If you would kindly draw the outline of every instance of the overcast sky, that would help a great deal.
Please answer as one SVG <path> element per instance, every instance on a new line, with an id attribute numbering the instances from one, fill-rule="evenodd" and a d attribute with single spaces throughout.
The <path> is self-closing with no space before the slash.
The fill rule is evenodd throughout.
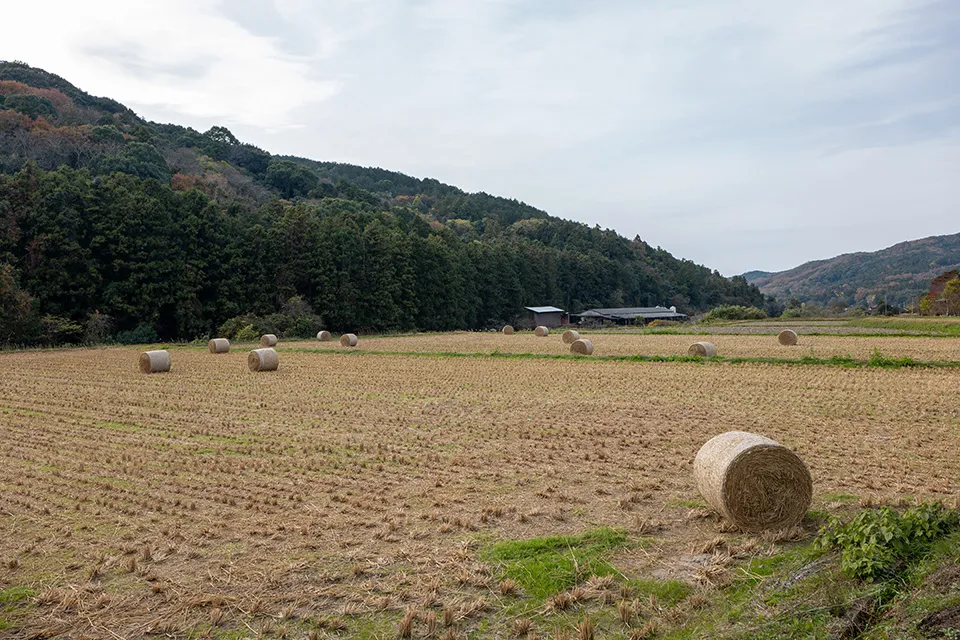
<path id="1" fill-rule="evenodd" d="M 752 269 L 779 270 L 845 252 L 879 249 L 904 240 L 960 231 L 960 0 L 575 0 L 72 0 L 42 4 L 5 3 L 0 59 L 18 59 L 58 74 L 90 93 L 115 98 L 148 119 L 205 129 L 221 123 L 242 139 L 272 152 L 382 167 L 524 201 L 558 216 L 612 228 L 731 275 Z"/>

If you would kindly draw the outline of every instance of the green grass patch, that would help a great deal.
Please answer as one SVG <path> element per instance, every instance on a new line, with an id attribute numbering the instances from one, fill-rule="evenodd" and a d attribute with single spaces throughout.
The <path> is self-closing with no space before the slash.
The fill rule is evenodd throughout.
<path id="1" fill-rule="evenodd" d="M 853 494 L 842 492 L 834 492 L 832 493 L 825 493 L 823 496 L 823 500 L 827 502 L 841 502 L 845 503 L 850 502 L 855 502 L 859 500 L 859 496 Z"/>
<path id="2" fill-rule="evenodd" d="M 678 604 L 688 597 L 695 589 L 689 583 L 678 580 L 633 579 L 625 581 L 635 595 L 642 598 L 652 596 L 656 599 L 658 606 L 669 608 Z"/>
<path id="3" fill-rule="evenodd" d="M 0 631 L 4 631 L 10 629 L 16 620 L 26 613 L 26 609 L 31 606 L 29 600 L 37 595 L 37 591 L 27 587 L 10 587 L 5 589 L 0 589 Z"/>
<path id="4" fill-rule="evenodd" d="M 5 589 L 0 589 L 0 606 L 5 607 L 21 603 L 37 595 L 36 590 L 26 587 L 12 587 Z"/>
<path id="5" fill-rule="evenodd" d="M 32 410 L 22 409 L 10 407 L 0 407 L 0 414 L 12 415 L 16 415 L 24 417 L 41 417 L 45 415 L 43 412 Z"/>
<path id="6" fill-rule="evenodd" d="M 918 362 L 908 357 L 901 357 L 899 358 L 887 356 L 881 353 L 876 347 L 873 351 L 869 360 L 869 365 L 874 367 L 893 368 L 913 367 L 918 366 Z"/>
<path id="7" fill-rule="evenodd" d="M 482 555 L 483 559 L 498 566 L 504 577 L 514 580 L 519 584 L 526 594 L 534 598 L 542 599 L 570 588 L 593 576 L 620 575 L 607 559 L 610 553 L 630 544 L 628 536 L 624 531 L 607 528 L 601 528 L 576 535 L 544 537 L 525 540 L 511 540 L 494 543 Z"/>
<path id="8" fill-rule="evenodd" d="M 138 426 L 116 421 L 100 421 L 95 424 L 96 427 L 111 430 L 132 433 L 140 432 L 142 429 Z"/>

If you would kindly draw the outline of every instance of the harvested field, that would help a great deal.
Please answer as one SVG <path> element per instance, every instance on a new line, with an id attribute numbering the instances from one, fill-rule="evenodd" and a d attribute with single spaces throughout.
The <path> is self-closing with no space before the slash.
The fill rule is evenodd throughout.
<path id="1" fill-rule="evenodd" d="M 144 634 L 289 637 L 328 634 L 344 637 L 393 637 L 409 623 L 422 635 L 433 622 L 505 637 L 516 624 L 515 605 L 528 596 L 504 579 L 482 550 L 492 540 L 578 534 L 604 525 L 623 530 L 637 542 L 611 559 L 618 575 L 635 580 L 673 573 L 682 559 L 728 530 L 703 510 L 691 476 L 693 456 L 707 439 L 731 428 L 761 433 L 796 451 L 808 463 L 814 480 L 814 508 L 825 509 L 846 496 L 956 499 L 960 492 L 960 447 L 960 408 L 947 400 L 960 385 L 960 370 L 803 367 L 777 365 L 429 358 L 370 354 L 401 344 L 435 352 L 502 341 L 566 349 L 559 337 L 451 335 L 416 338 L 363 338 L 368 351 L 346 354 L 280 349 L 283 366 L 271 376 L 249 373 L 243 348 L 215 357 L 197 349 L 171 349 L 177 366 L 167 375 L 139 375 L 135 348 L 0 354 L 0 586 L 30 589 L 32 606 L 12 624 L 24 634 L 135 638 Z M 609 353 L 619 336 L 591 335 L 599 353 Z M 543 617 L 566 626 L 569 614 L 558 610 Z"/>
<path id="2" fill-rule="evenodd" d="M 744 357 L 798 359 L 808 356 L 823 358 L 839 356 L 867 360 L 878 350 L 885 357 L 910 358 L 920 361 L 943 361 L 960 362 L 960 338 L 906 337 L 800 336 L 799 345 L 788 347 L 779 344 L 776 335 L 715 335 L 693 339 L 689 335 L 610 333 L 592 333 L 583 331 L 580 335 L 593 341 L 596 356 L 625 356 L 629 355 L 662 356 L 686 355 L 692 342 L 701 339 L 714 343 L 723 357 Z M 531 332 L 507 336 L 496 333 L 461 333 L 428 334 L 400 337 L 365 337 L 364 348 L 370 351 L 400 353 L 463 353 L 562 354 L 568 351 L 559 334 L 537 339 Z M 337 349 L 337 344 L 320 344 L 312 342 L 287 343 L 288 348 Z"/>
<path id="3" fill-rule="evenodd" d="M 711 334 L 775 335 L 785 329 L 793 329 L 799 334 L 854 335 L 926 335 L 937 336 L 950 335 L 960 338 L 960 318 L 944 317 L 891 316 L 887 317 L 835 318 L 781 318 L 761 320 L 726 321 L 702 324 L 696 323 L 683 323 L 669 327 L 665 332 L 676 333 L 694 333 L 707 332 Z M 622 327 L 603 330 L 618 332 L 644 332 L 640 327 Z"/>

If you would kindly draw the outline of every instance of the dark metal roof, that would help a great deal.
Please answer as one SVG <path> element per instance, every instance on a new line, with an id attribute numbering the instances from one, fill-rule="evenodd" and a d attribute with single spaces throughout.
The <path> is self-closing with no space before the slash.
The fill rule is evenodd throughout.
<path id="1" fill-rule="evenodd" d="M 636 307 L 634 308 L 601 308 L 591 309 L 574 315 L 581 317 L 631 320 L 641 317 L 644 319 L 666 319 L 687 318 L 685 314 L 676 312 L 664 307 Z"/>

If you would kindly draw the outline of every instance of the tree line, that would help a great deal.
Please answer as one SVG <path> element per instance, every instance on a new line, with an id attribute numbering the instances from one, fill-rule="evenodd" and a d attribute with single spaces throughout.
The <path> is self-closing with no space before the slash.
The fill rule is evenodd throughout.
<path id="1" fill-rule="evenodd" d="M 6 342 L 68 342 L 132 331 L 166 340 L 199 338 L 217 333 L 223 324 L 236 317 L 256 322 L 292 308 L 295 316 L 314 315 L 314 325 L 297 329 L 301 333 L 326 328 L 337 331 L 486 329 L 513 320 L 524 305 L 553 304 L 569 309 L 671 303 L 690 311 L 720 304 L 763 305 L 763 295 L 740 278 L 730 280 L 636 240 L 630 241 L 609 231 L 551 219 L 521 220 L 507 227 L 490 217 L 466 229 L 429 219 L 412 206 L 381 207 L 368 202 L 333 197 L 297 202 L 276 199 L 255 208 L 238 202 L 220 203 L 196 189 L 177 191 L 157 180 L 119 172 L 96 176 L 83 169 L 43 170 L 29 163 L 15 174 L 0 177 L 0 318 Z"/>
<path id="2" fill-rule="evenodd" d="M 689 314 L 718 305 L 776 306 L 742 278 L 730 278 L 615 232 L 555 218 L 528 204 L 380 169 L 278 156 L 237 140 L 227 128 L 217 126 L 203 133 L 178 125 L 147 122 L 111 99 L 92 97 L 59 77 L 21 63 L 0 63 L 0 322 L 0 342 L 25 344 L 117 340 L 123 341 L 182 340 L 257 330 L 304 337 L 324 327 L 334 331 L 486 329 L 514 321 L 524 306 L 555 305 L 575 312 L 592 307 L 672 305 Z"/>

